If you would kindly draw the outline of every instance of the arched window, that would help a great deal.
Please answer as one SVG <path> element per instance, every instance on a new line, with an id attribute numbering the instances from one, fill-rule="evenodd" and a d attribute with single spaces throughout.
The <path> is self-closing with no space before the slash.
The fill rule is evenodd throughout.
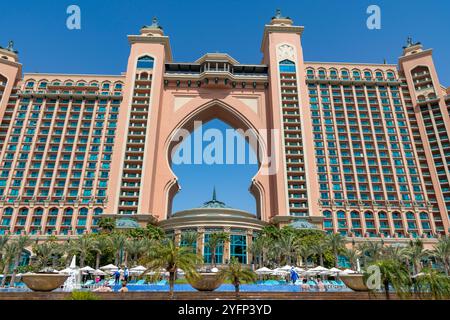
<path id="1" fill-rule="evenodd" d="M 9 207 L 7 208 L 5 208 L 3 212 L 3 215 L 6 216 L 12 216 L 13 214 L 13 208 Z"/>
<path id="2" fill-rule="evenodd" d="M 367 70 L 368 71 L 364 71 L 364 78 L 367 80 L 371 80 L 372 78 L 372 72 Z"/>
<path id="3" fill-rule="evenodd" d="M 345 69 L 341 70 L 341 77 L 344 79 L 348 79 L 349 77 L 349 71 Z"/>
<path id="4" fill-rule="evenodd" d="M 24 216 L 28 215 L 29 210 L 27 209 L 29 208 L 21 208 L 19 211 L 19 215 L 24 215 Z"/>
<path id="5" fill-rule="evenodd" d="M 86 208 L 81 208 L 79 211 L 79 215 L 82 216 L 87 216 L 88 214 L 88 209 Z"/>
<path id="6" fill-rule="evenodd" d="M 48 88 L 47 87 L 47 83 L 48 85 L 47 81 L 41 81 L 39 84 L 39 88 L 42 89 Z"/>
<path id="7" fill-rule="evenodd" d="M 353 73 L 353 78 L 356 80 L 361 80 L 361 75 L 360 71 L 356 70 L 354 70 Z"/>
<path id="8" fill-rule="evenodd" d="M 95 216 L 100 215 L 103 213 L 103 209 L 101 208 L 97 208 L 94 210 L 94 214 Z"/>
<path id="9" fill-rule="evenodd" d="M 137 62 L 137 68 L 140 69 L 153 69 L 154 65 L 154 60 L 152 57 L 148 56 L 143 56 L 145 57 L 140 57 Z"/>
<path id="10" fill-rule="evenodd" d="M 281 73 L 295 73 L 296 71 L 295 63 L 292 61 L 288 60 L 284 60 L 279 63 L 279 69 Z"/>
<path id="11" fill-rule="evenodd" d="M 41 216 L 43 215 L 43 211 L 45 211 L 41 208 L 37 208 L 35 209 L 33 214 L 36 216 Z"/>
<path id="12" fill-rule="evenodd" d="M 73 215 L 73 211 L 75 211 L 71 208 L 66 208 L 64 211 L 64 215 L 67 216 L 71 216 Z"/>
<path id="13" fill-rule="evenodd" d="M 335 69 L 330 69 L 330 78 L 333 79 L 337 79 L 338 75 L 338 71 Z"/>
<path id="14" fill-rule="evenodd" d="M 49 212 L 49 215 L 52 216 L 57 216 L 58 214 L 58 209 L 56 208 L 51 208 Z"/>

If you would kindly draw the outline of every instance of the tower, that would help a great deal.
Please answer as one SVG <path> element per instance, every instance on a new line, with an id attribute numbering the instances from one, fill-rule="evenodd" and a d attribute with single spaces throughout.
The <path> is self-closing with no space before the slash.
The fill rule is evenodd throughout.
<path id="1" fill-rule="evenodd" d="M 282 143 L 279 151 L 282 161 L 278 175 L 271 177 L 276 180 L 278 205 L 277 215 L 274 220 L 283 224 L 288 222 L 291 216 L 300 217 L 309 217 L 319 224 L 321 220 L 318 202 L 318 192 L 316 168 L 314 161 L 314 149 L 308 97 L 305 85 L 305 77 L 302 45 L 301 38 L 304 28 L 300 26 L 294 26 L 291 18 L 283 16 L 278 9 L 276 14 L 269 24 L 265 26 L 261 50 L 263 54 L 263 63 L 268 65 L 269 87 L 268 97 L 271 107 L 271 127 L 280 130 Z"/>

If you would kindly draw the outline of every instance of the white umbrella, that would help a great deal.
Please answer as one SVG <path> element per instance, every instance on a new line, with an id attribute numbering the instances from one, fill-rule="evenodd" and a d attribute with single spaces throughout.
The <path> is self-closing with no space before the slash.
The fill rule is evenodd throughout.
<path id="1" fill-rule="evenodd" d="M 93 275 L 98 276 L 105 276 L 106 274 L 106 273 L 99 269 L 95 270 L 95 272 L 94 270 Z"/>
<path id="2" fill-rule="evenodd" d="M 118 270 L 118 267 L 112 264 L 108 264 L 110 265 L 107 265 L 99 268 L 102 270 L 106 270 L 109 271 L 114 270 Z"/>
<path id="3" fill-rule="evenodd" d="M 284 265 L 286 266 L 279 268 L 280 270 L 289 271 L 293 268 L 292 267 L 288 265 Z"/>
<path id="4" fill-rule="evenodd" d="M 278 269 L 272 270 L 274 271 L 270 274 L 278 276 L 283 276 L 289 273 L 289 271 L 284 270 L 280 268 L 276 268 Z"/>
<path id="5" fill-rule="evenodd" d="M 297 267 L 296 268 L 295 266 L 294 271 L 298 273 L 302 273 L 306 271 L 305 270 L 301 268 Z"/>
<path id="6" fill-rule="evenodd" d="M 83 273 L 84 272 L 91 273 L 95 271 L 95 269 L 91 268 L 93 267 L 87 266 L 80 269 Z"/>
<path id="7" fill-rule="evenodd" d="M 215 267 L 211 269 L 211 272 L 215 273 L 219 272 L 219 269 Z"/>
<path id="8" fill-rule="evenodd" d="M 258 274 L 262 275 L 265 274 L 269 274 L 273 272 L 274 271 L 266 267 L 262 267 L 262 268 L 256 270 L 255 273 Z"/>
<path id="9" fill-rule="evenodd" d="M 326 268 L 321 266 L 319 266 L 308 270 L 308 272 L 321 272 L 328 271 L 330 270 Z"/>
<path id="10" fill-rule="evenodd" d="M 129 270 L 132 272 L 143 272 L 147 270 L 147 268 L 142 266 L 136 266 L 138 267 L 134 267 Z"/>
<path id="11" fill-rule="evenodd" d="M 183 270 L 179 268 L 177 269 L 177 273 L 181 275 L 186 273 L 183 271 L 185 270 Z"/>

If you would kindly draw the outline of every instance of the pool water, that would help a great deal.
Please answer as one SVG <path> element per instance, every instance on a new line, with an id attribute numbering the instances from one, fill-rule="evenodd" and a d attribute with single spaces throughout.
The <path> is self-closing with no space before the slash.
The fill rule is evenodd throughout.
<path id="1" fill-rule="evenodd" d="M 250 284 L 244 284 L 240 286 L 240 291 L 247 292 L 301 292 L 302 290 L 299 285 L 286 284 L 282 285 L 272 285 Z M 127 286 L 130 292 L 162 292 L 169 291 L 169 285 L 161 285 L 148 284 L 144 285 L 129 285 Z M 197 291 L 190 284 L 174 284 L 174 291 L 183 292 Z M 19 288 L 0 288 L 0 292 L 30 292 L 31 290 L 25 287 Z M 234 292 L 235 288 L 232 284 L 223 284 L 215 291 L 224 292 Z M 348 292 L 352 290 L 344 287 L 339 289 L 331 288 L 326 291 L 330 292 Z M 113 287 L 113 291 L 118 291 L 121 286 L 117 285 Z M 317 291 L 316 289 L 312 289 L 309 291 Z M 55 290 L 56 292 L 64 290 L 58 289 L 60 290 Z M 86 288 L 81 290 L 87 290 Z"/>

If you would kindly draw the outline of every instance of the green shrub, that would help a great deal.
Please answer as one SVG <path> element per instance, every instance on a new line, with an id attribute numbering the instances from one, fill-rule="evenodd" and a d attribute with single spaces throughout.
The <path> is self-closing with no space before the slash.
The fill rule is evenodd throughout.
<path id="1" fill-rule="evenodd" d="M 69 297 L 68 296 L 68 300 L 99 300 L 99 298 L 95 293 L 88 291 L 73 291 Z"/>

